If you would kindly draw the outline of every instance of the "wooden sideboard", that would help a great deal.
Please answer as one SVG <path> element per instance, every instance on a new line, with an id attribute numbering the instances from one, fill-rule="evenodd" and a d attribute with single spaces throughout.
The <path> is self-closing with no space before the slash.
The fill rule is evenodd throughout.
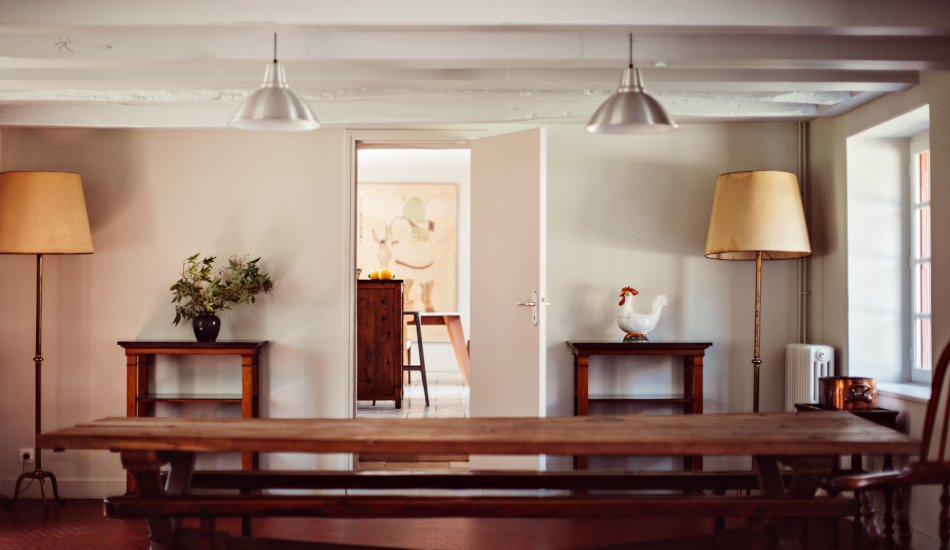
<path id="1" fill-rule="evenodd" d="M 403 282 L 399 280 L 359 280 L 357 291 L 357 400 L 393 400 L 397 409 L 401 408 L 403 388 L 402 377 L 403 351 L 405 344 L 403 333 Z"/>

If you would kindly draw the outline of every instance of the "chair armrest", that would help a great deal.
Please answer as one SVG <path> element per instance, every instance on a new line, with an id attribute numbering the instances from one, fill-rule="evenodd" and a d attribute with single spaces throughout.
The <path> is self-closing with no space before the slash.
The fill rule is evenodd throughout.
<path id="1" fill-rule="evenodd" d="M 941 484 L 950 482 L 950 463 L 938 462 L 914 463 L 902 471 L 834 477 L 830 482 L 831 486 L 843 490 L 875 490 L 901 486 L 924 484 Z"/>
<path id="2" fill-rule="evenodd" d="M 910 477 L 910 473 L 907 469 L 902 471 L 840 476 L 835 477 L 830 480 L 830 485 L 838 490 L 855 491 L 876 490 L 910 484 L 906 481 Z"/>

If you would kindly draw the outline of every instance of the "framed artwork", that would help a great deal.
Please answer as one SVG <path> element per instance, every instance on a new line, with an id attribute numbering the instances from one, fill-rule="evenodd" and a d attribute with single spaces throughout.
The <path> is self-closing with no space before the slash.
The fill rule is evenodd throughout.
<path id="1" fill-rule="evenodd" d="M 404 310 L 455 312 L 457 308 L 457 263 L 458 185 L 449 183 L 360 183 L 357 188 L 357 268 L 361 269 L 364 279 L 373 269 L 390 268 L 396 278 L 404 281 Z M 423 327 L 425 341 L 448 341 L 447 332 L 443 326 Z M 415 331 L 407 327 L 406 336 L 415 341 Z"/>

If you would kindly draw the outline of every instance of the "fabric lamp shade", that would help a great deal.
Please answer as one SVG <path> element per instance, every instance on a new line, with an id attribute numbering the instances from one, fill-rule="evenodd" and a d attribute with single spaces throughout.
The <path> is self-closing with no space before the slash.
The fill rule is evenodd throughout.
<path id="1" fill-rule="evenodd" d="M 718 176 L 709 225 L 705 256 L 712 259 L 735 260 L 756 260 L 756 252 L 762 252 L 763 259 L 790 259 L 811 255 L 811 250 L 797 177 L 793 173 L 778 171 L 747 171 L 729 173 Z"/>
<path id="2" fill-rule="evenodd" d="M 0 253 L 25 254 L 75 254 L 94 253 L 80 175 L 75 173 L 59 172 L 2 172 L 0 176 Z"/>

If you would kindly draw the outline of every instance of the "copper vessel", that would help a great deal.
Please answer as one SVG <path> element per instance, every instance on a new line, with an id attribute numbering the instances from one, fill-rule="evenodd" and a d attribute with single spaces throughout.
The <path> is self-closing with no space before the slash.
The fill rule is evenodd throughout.
<path id="1" fill-rule="evenodd" d="M 819 403 L 822 408 L 834 410 L 866 410 L 875 409 L 877 405 L 876 379 L 863 377 L 820 377 L 819 382 Z"/>

